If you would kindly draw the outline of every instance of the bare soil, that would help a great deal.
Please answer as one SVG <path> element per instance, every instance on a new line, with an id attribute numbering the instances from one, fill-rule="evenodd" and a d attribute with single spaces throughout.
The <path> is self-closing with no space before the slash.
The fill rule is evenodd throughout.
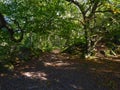
<path id="1" fill-rule="evenodd" d="M 39 59 L 35 59 L 35 58 L 23 64 L 16 64 L 15 69 L 12 71 L 8 71 L 4 73 L 0 73 L 0 90 L 120 90 L 120 65 L 119 58 L 113 58 L 113 59 L 110 57 L 106 59 L 101 58 L 90 60 L 83 60 L 81 59 L 77 56 L 72 56 L 67 54 L 63 54 L 55 53 L 57 54 L 51 53 L 44 53 Z"/>

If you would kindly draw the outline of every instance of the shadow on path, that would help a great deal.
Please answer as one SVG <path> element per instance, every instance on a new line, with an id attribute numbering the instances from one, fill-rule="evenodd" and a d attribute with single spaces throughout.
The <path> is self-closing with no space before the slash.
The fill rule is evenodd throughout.
<path id="1" fill-rule="evenodd" d="M 45 58 L 44 57 L 39 60 L 33 60 L 29 62 L 28 62 L 24 65 L 17 67 L 16 67 L 14 71 L 8 73 L 0 74 L 0 90 L 120 90 L 120 73 L 118 69 L 116 68 L 118 68 L 120 64 L 115 64 L 115 67 L 108 67 L 109 64 L 98 63 L 89 61 L 83 61 L 81 60 L 77 61 L 66 59 L 66 57 L 64 61 L 62 57 L 60 60 L 60 57 L 56 56 L 55 55 L 53 59 L 52 56 L 48 56 Z M 41 59 L 45 59 L 44 60 L 41 61 Z"/>

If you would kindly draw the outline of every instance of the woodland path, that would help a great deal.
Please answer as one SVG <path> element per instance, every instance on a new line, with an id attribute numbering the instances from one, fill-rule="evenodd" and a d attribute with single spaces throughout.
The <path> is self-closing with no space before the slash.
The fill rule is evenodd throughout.
<path id="1" fill-rule="evenodd" d="M 113 62 L 106 60 L 90 60 L 92 61 L 81 60 L 77 57 L 75 56 L 71 56 L 66 54 L 62 54 L 44 53 L 39 59 L 35 59 L 31 60 L 30 61 L 20 65 L 16 65 L 14 71 L 10 71 L 6 73 L 1 73 L 0 76 L 0 90 L 120 90 L 120 62 Z"/>

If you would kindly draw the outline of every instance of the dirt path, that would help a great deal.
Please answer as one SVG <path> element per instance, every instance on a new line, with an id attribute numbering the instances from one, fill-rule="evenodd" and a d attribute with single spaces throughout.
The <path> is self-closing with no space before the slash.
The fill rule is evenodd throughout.
<path id="1" fill-rule="evenodd" d="M 100 61 L 98 62 L 80 60 L 76 58 L 72 57 L 71 57 L 68 55 L 62 55 L 52 54 L 46 53 L 48 54 L 44 54 L 41 58 L 32 60 L 20 66 L 16 66 L 14 71 L 6 73 L 1 73 L 0 80 L 0 90 L 120 90 L 120 71 L 119 69 L 120 63 L 112 62 L 113 63 L 104 61 L 106 62 Z"/>

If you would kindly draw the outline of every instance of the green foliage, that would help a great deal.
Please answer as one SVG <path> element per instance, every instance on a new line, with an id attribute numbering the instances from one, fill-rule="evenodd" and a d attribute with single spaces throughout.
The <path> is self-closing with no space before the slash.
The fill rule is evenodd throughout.
<path id="1" fill-rule="evenodd" d="M 73 49 L 76 49 L 83 44 L 84 44 L 82 47 L 82 51 L 77 50 L 81 53 L 82 52 L 85 56 L 86 50 L 87 48 L 89 52 L 89 53 L 93 53 L 93 51 L 100 42 L 105 41 L 114 44 L 114 47 L 118 47 L 116 46 L 120 44 L 120 38 L 119 36 L 120 32 L 119 27 L 120 29 L 120 2 L 116 0 L 96 0 L 78 1 L 79 5 L 68 1 L 72 1 L 70 0 L 19 0 L 1 0 L 0 3 L 0 12 L 4 15 L 6 20 L 9 24 L 9 27 L 13 28 L 14 30 L 15 31 L 19 29 L 14 22 L 14 20 L 16 20 L 24 31 L 24 37 L 23 41 L 17 44 L 13 42 L 9 39 L 10 37 L 7 31 L 8 30 L 2 29 L 0 32 L 0 60 L 4 61 L 5 60 L 7 59 L 8 61 L 12 59 L 13 61 L 16 60 L 16 57 L 20 59 L 28 60 L 30 59 L 32 55 L 39 57 L 39 53 L 40 55 L 42 51 L 50 51 L 56 48 L 58 48 L 64 51 L 64 50 L 71 48 L 71 46 L 76 47 Z M 21 47 L 25 47 L 29 50 L 23 51 L 25 50 L 22 51 Z M 18 49 L 11 51 L 13 46 L 14 46 Z M 79 43 L 83 43 L 77 46 L 73 46 Z M 113 47 L 109 47 L 111 45 L 108 45 L 108 47 L 113 50 Z M 11 58 L 12 54 L 14 56 Z M 70 49 L 70 53 L 72 50 Z"/>

